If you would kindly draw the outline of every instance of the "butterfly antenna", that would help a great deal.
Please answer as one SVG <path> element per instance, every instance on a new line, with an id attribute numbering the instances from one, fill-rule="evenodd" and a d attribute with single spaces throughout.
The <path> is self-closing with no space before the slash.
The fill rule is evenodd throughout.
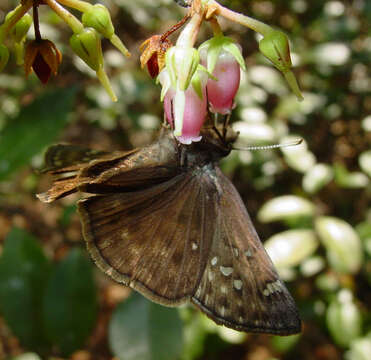
<path id="1" fill-rule="evenodd" d="M 228 127 L 230 122 L 231 114 L 232 113 L 230 113 L 226 115 L 223 120 L 223 137 L 226 138 L 227 130 Z"/>
<path id="2" fill-rule="evenodd" d="M 292 146 L 295 146 L 301 144 L 303 141 L 303 139 L 297 139 L 297 140 L 280 144 L 265 145 L 259 146 L 238 147 L 232 147 L 232 150 L 243 150 L 247 151 L 264 150 L 280 148 Z"/>

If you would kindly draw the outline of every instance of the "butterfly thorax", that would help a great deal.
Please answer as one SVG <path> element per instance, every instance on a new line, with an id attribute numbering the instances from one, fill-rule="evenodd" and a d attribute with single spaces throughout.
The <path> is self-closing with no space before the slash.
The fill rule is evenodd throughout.
<path id="1" fill-rule="evenodd" d="M 231 145 L 235 140 L 237 136 L 236 132 L 230 131 L 223 135 L 214 128 L 206 128 L 201 132 L 202 138 L 200 142 L 194 142 L 190 145 L 182 145 L 181 148 L 182 164 L 187 168 L 208 168 L 213 167 L 213 165 L 218 163 L 220 159 L 227 156 L 231 151 Z"/>

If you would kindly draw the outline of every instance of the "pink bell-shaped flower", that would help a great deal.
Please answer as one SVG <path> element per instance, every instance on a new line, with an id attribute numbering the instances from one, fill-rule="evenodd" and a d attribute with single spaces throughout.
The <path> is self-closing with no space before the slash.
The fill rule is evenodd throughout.
<path id="1" fill-rule="evenodd" d="M 169 75 L 165 68 L 159 75 L 159 80 L 162 85 L 165 92 L 163 97 L 164 103 L 164 109 L 167 120 L 175 129 L 174 134 L 179 142 L 185 144 L 190 144 L 201 140 L 200 130 L 206 118 L 207 111 L 206 92 L 206 87 L 207 75 L 199 70 L 194 76 L 195 78 L 187 89 L 183 91 L 175 88 L 171 86 Z M 181 129 L 177 128 L 181 125 Z"/>
<path id="2" fill-rule="evenodd" d="M 200 46 L 200 54 L 201 62 L 216 79 L 209 78 L 207 84 L 207 94 L 211 112 L 218 113 L 225 115 L 230 113 L 234 106 L 233 101 L 240 84 L 240 68 L 246 69 L 239 45 L 234 43 L 232 39 L 222 36 L 216 36 Z"/>
<path id="3" fill-rule="evenodd" d="M 240 67 L 238 63 L 231 54 L 223 51 L 220 54 L 212 74 L 217 78 L 217 80 L 209 79 L 207 83 L 207 89 L 208 99 L 211 106 L 211 112 L 218 113 L 225 115 L 230 113 L 234 106 L 233 101 L 240 84 Z"/>

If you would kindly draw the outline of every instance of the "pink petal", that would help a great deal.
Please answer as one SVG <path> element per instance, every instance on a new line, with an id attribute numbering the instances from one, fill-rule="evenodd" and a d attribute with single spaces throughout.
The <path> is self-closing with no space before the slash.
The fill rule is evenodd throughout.
<path id="1" fill-rule="evenodd" d="M 233 56 L 226 52 L 221 52 L 221 53 L 215 67 L 213 74 L 219 81 L 208 79 L 207 87 L 208 99 L 211 106 L 211 111 L 220 113 L 224 115 L 229 113 L 233 107 L 233 101 L 240 84 L 240 66 Z"/>

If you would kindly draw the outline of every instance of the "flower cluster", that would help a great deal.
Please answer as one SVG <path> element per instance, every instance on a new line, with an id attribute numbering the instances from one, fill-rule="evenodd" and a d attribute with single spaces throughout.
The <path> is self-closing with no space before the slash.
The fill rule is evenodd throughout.
<path id="1" fill-rule="evenodd" d="M 42 38 L 39 27 L 38 7 L 42 5 L 48 6 L 53 11 L 70 27 L 73 33 L 70 39 L 70 45 L 73 51 L 91 68 L 96 72 L 97 76 L 114 102 L 117 100 L 104 69 L 104 65 L 101 44 L 101 36 L 106 37 L 122 53 L 126 56 L 131 55 L 115 33 L 110 15 L 106 7 L 100 4 L 93 5 L 82 0 L 21 0 L 19 5 L 7 15 L 4 22 L 0 27 L 0 72 L 6 65 L 9 58 L 9 48 L 4 44 L 9 34 L 13 42 L 17 65 L 24 65 L 26 76 L 30 74 L 33 70 L 43 83 L 47 83 L 51 74 L 56 75 L 63 57 L 52 41 Z M 26 36 L 33 22 L 36 38 L 26 44 Z M 82 13 L 81 21 L 68 11 L 64 6 L 78 10 Z M 32 9 L 32 16 L 27 13 Z"/>
<path id="2" fill-rule="evenodd" d="M 245 65 L 240 46 L 232 39 L 224 36 L 218 23 L 218 17 L 221 16 L 250 28 L 263 36 L 259 43 L 260 52 L 273 63 L 276 68 L 282 72 L 290 87 L 300 101 L 302 96 L 294 75 L 291 70 L 292 66 L 288 38 L 284 33 L 250 17 L 234 12 L 222 6 L 214 0 L 193 0 L 189 13 L 181 22 L 189 21 L 180 34 L 174 47 L 167 40 L 167 36 L 180 26 L 175 26 L 172 30 L 161 36 L 157 35 L 144 43 L 141 60 L 142 66 L 147 65 L 152 78 L 158 74 L 158 79 L 162 86 L 161 99 L 164 103 L 164 108 L 167 121 L 174 129 L 174 134 L 181 143 L 188 144 L 201 140 L 200 130 L 207 118 L 208 111 L 212 113 L 226 115 L 230 114 L 234 106 L 234 98 L 240 84 L 240 69 L 245 70 Z M 201 24 L 206 21 L 210 23 L 214 34 L 212 38 L 200 45 L 197 50 L 194 46 Z"/>
<path id="3" fill-rule="evenodd" d="M 148 67 L 151 77 L 157 77 L 162 86 L 161 99 L 164 103 L 164 108 L 167 120 L 174 129 L 174 134 L 181 143 L 188 144 L 200 140 L 200 131 L 207 117 L 208 112 L 225 115 L 230 114 L 234 106 L 234 98 L 240 84 L 240 69 L 245 70 L 245 65 L 240 46 L 233 40 L 223 35 L 217 19 L 222 17 L 247 27 L 261 34 L 262 38 L 259 43 L 259 50 L 284 76 L 292 90 L 301 101 L 302 96 L 293 73 L 288 38 L 284 33 L 250 17 L 232 11 L 213 0 L 188 0 L 179 2 L 184 6 L 189 6 L 189 12 L 180 22 L 164 34 L 153 36 L 142 44 L 141 64 Z M 20 5 L 8 14 L 0 28 L 0 72 L 6 65 L 9 58 L 9 50 L 5 43 L 7 37 L 12 38 L 17 65 L 24 65 L 26 77 L 33 71 L 43 83 L 47 83 L 51 75 L 56 75 L 63 57 L 52 41 L 42 38 L 39 27 L 38 7 L 43 5 L 47 6 L 59 16 L 71 29 L 73 33 L 70 39 L 70 47 L 94 71 L 113 101 L 117 100 L 104 69 L 103 57 L 101 45 L 101 37 L 107 38 L 120 51 L 126 56 L 130 54 L 115 32 L 108 9 L 100 4 L 93 5 L 81 0 L 20 0 Z M 215 35 L 196 49 L 195 44 L 201 25 L 208 21 Z M 174 46 L 168 38 L 169 35 L 186 23 Z M 26 44 L 26 36 L 33 22 L 36 38 Z M 82 12 L 81 21 L 68 11 L 65 6 Z M 32 16 L 27 13 L 32 8 Z"/>

